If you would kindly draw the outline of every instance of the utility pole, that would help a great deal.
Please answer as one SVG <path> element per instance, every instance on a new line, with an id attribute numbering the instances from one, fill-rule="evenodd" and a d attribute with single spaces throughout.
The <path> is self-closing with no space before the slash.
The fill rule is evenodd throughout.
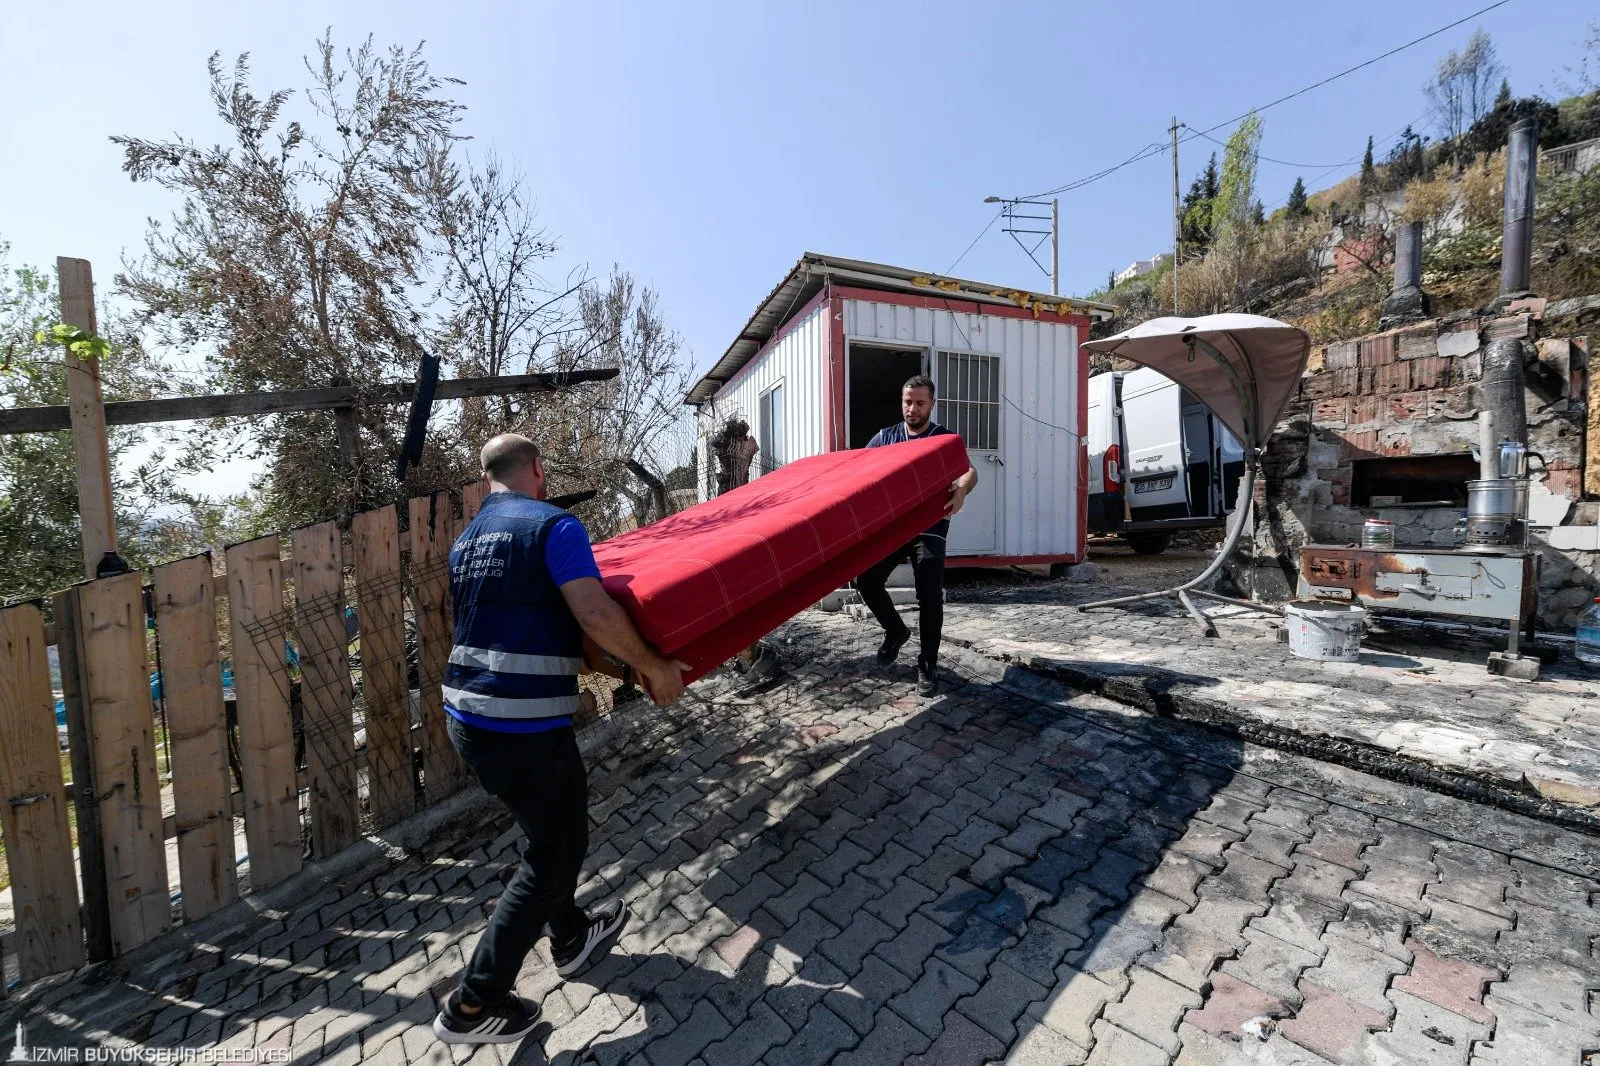
<path id="1" fill-rule="evenodd" d="M 1179 263 L 1179 251 L 1181 240 L 1181 207 L 1177 133 L 1178 129 L 1178 120 L 1173 115 L 1170 130 L 1172 149 L 1173 215 L 1173 229 L 1174 233 L 1172 271 L 1173 287 L 1173 310 L 1175 315 L 1180 314 Z"/>
<path id="2" fill-rule="evenodd" d="M 86 578 L 95 578 L 100 572 L 119 573 L 128 569 L 117 554 L 117 538 L 112 499 L 110 464 L 98 357 L 92 354 L 82 359 L 68 347 L 65 351 L 66 382 Z M 98 335 L 91 266 L 87 260 L 59 256 L 57 261 L 61 322 L 91 335 Z"/>
<path id="3" fill-rule="evenodd" d="M 1053 199 L 1051 220 L 1052 240 L 1052 295 L 1060 295 L 1059 258 L 1059 199 Z"/>

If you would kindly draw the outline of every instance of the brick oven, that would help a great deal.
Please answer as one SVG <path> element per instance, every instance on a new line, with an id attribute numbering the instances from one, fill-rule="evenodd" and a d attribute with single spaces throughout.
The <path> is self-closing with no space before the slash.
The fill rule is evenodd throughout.
<path id="1" fill-rule="evenodd" d="M 1514 302 L 1502 314 L 1460 313 L 1325 346 L 1313 359 L 1292 409 L 1270 444 L 1257 490 L 1256 527 L 1228 572 L 1238 591 L 1277 602 L 1292 596 L 1299 549 L 1309 543 L 1355 543 L 1366 517 L 1394 521 L 1398 546 L 1451 547 L 1466 504 L 1466 481 L 1477 477 L 1478 414 L 1484 403 L 1482 386 L 1484 347 L 1502 337 L 1523 342 L 1530 449 L 1543 455 L 1546 467 L 1530 488 L 1531 517 L 1544 555 L 1540 622 L 1547 628 L 1571 630 L 1577 614 L 1600 590 L 1600 394 L 1588 371 L 1592 331 L 1600 335 L 1600 297 L 1548 304 L 1537 299 Z"/>

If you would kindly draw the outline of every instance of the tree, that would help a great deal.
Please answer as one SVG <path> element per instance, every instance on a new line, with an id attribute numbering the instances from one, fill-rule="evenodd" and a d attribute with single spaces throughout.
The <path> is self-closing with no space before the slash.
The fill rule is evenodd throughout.
<path id="1" fill-rule="evenodd" d="M 1311 213 L 1308 204 L 1308 199 L 1303 179 L 1297 176 L 1286 205 L 1286 216 L 1291 219 L 1300 219 L 1308 217 Z"/>
<path id="2" fill-rule="evenodd" d="M 1363 204 L 1377 191 L 1377 176 L 1374 163 L 1373 150 L 1374 144 L 1373 137 L 1369 135 L 1361 166 L 1360 175 L 1358 181 L 1358 192 Z"/>
<path id="3" fill-rule="evenodd" d="M 1474 123 L 1464 138 L 1468 151 L 1475 156 L 1492 154 L 1506 146 L 1511 125 L 1525 118 L 1534 118 L 1539 122 L 1538 142 L 1541 147 L 1557 147 L 1570 141 L 1562 126 L 1560 112 L 1555 105 L 1539 97 L 1504 100 Z"/>
<path id="4" fill-rule="evenodd" d="M 690 459 L 693 433 L 682 402 L 692 379 L 680 336 L 670 329 L 660 310 L 658 294 L 616 266 L 604 284 L 590 283 L 580 290 L 579 317 L 575 329 L 553 348 L 550 371 L 600 366 L 619 367 L 619 377 L 570 394 L 556 394 L 558 402 L 534 404 L 523 429 L 549 452 L 552 471 L 602 491 L 596 503 L 601 523 L 617 529 L 616 501 L 626 501 L 640 526 L 668 514 L 667 474 Z"/>
<path id="5" fill-rule="evenodd" d="M 1192 183 L 1182 201 L 1182 215 L 1180 221 L 1180 248 L 1185 259 L 1203 255 L 1208 251 L 1212 240 L 1212 207 L 1219 189 L 1219 175 L 1216 156 L 1213 152 L 1205 169 Z"/>
<path id="6" fill-rule="evenodd" d="M 208 63 L 211 97 L 233 143 L 206 147 L 182 137 L 159 141 L 119 135 L 125 170 L 135 182 L 152 182 L 182 198 L 170 225 L 151 224 L 144 259 L 129 265 L 119 282 L 157 338 L 181 350 L 199 350 L 207 357 L 207 386 L 229 392 L 349 385 L 363 390 L 382 381 L 413 377 L 423 350 L 443 350 L 438 265 L 445 248 L 437 206 L 457 194 L 451 156 L 462 108 L 445 94 L 460 82 L 433 74 L 418 48 L 378 50 L 371 40 L 341 55 L 325 34 L 307 65 L 311 78 L 302 119 L 285 114 L 295 95 L 282 89 L 260 96 L 250 87 L 248 55 L 227 68 L 215 53 Z M 278 527 L 325 519 L 394 499 L 393 460 L 402 427 L 389 409 L 362 404 L 348 418 L 315 413 L 276 416 L 230 435 L 235 446 L 270 460 L 261 488 L 266 511 Z"/>
<path id="7" fill-rule="evenodd" d="M 1247 238 L 1251 224 L 1252 205 L 1255 199 L 1255 178 L 1259 160 L 1259 146 L 1262 134 L 1262 121 L 1252 111 L 1240 124 L 1230 136 L 1226 144 L 1220 179 L 1212 210 L 1213 241 L 1220 244 L 1230 240 L 1238 241 Z"/>
<path id="8" fill-rule="evenodd" d="M 1425 150 L 1426 138 L 1419 135 L 1408 125 L 1396 141 L 1386 158 L 1383 185 L 1386 192 L 1406 187 L 1412 180 L 1429 178 Z"/>
<path id="9" fill-rule="evenodd" d="M 0 602 L 41 596 L 63 588 L 83 577 L 81 533 L 74 458 L 69 431 L 0 437 Z M 223 509 L 177 491 L 175 481 L 184 468 L 159 449 L 144 448 L 144 435 L 132 427 L 108 428 L 108 446 L 112 456 L 113 506 L 121 555 L 135 567 L 225 543 L 228 537 L 217 520 Z M 66 404 L 66 381 L 61 347 L 37 342 L 34 335 L 60 321 L 59 291 L 51 274 L 28 267 L 12 268 L 6 261 L 6 246 L 0 241 L 0 408 Z M 101 333 L 112 345 L 101 361 L 102 390 L 106 400 L 145 398 L 168 389 L 172 369 L 142 346 L 128 322 L 107 307 L 100 311 Z"/>
<path id="10" fill-rule="evenodd" d="M 1489 35 L 1480 28 L 1474 30 L 1462 52 L 1451 51 L 1436 61 L 1434 76 L 1423 87 L 1442 136 L 1449 144 L 1458 169 L 1465 161 L 1460 149 L 1465 132 L 1493 106 L 1493 86 L 1502 79 L 1503 70 Z"/>

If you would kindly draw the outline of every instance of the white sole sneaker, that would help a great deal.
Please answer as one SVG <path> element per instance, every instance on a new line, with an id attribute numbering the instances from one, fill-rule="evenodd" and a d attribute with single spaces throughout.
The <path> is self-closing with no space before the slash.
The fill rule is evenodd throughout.
<path id="1" fill-rule="evenodd" d="M 446 1044 L 456 1045 L 506 1044 L 521 1041 L 537 1028 L 541 1013 L 536 1009 L 530 1012 L 525 1009 L 505 1010 L 488 1008 L 473 1019 L 475 1023 L 469 1028 L 452 1028 L 444 1011 L 440 1011 L 433 1020 L 432 1030 L 437 1039 Z"/>
<path id="2" fill-rule="evenodd" d="M 556 961 L 557 974 L 564 978 L 575 975 L 587 967 L 598 953 L 602 953 L 619 934 L 626 924 L 630 914 L 626 905 L 618 903 L 608 910 L 603 910 L 592 917 L 584 944 L 575 956 L 564 962 Z"/>

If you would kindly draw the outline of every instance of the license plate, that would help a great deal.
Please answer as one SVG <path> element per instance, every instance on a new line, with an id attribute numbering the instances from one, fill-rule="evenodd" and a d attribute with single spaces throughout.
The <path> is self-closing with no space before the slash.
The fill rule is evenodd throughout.
<path id="1" fill-rule="evenodd" d="M 1135 494 L 1161 491 L 1171 488 L 1174 482 L 1173 476 L 1136 482 L 1134 486 Z"/>

